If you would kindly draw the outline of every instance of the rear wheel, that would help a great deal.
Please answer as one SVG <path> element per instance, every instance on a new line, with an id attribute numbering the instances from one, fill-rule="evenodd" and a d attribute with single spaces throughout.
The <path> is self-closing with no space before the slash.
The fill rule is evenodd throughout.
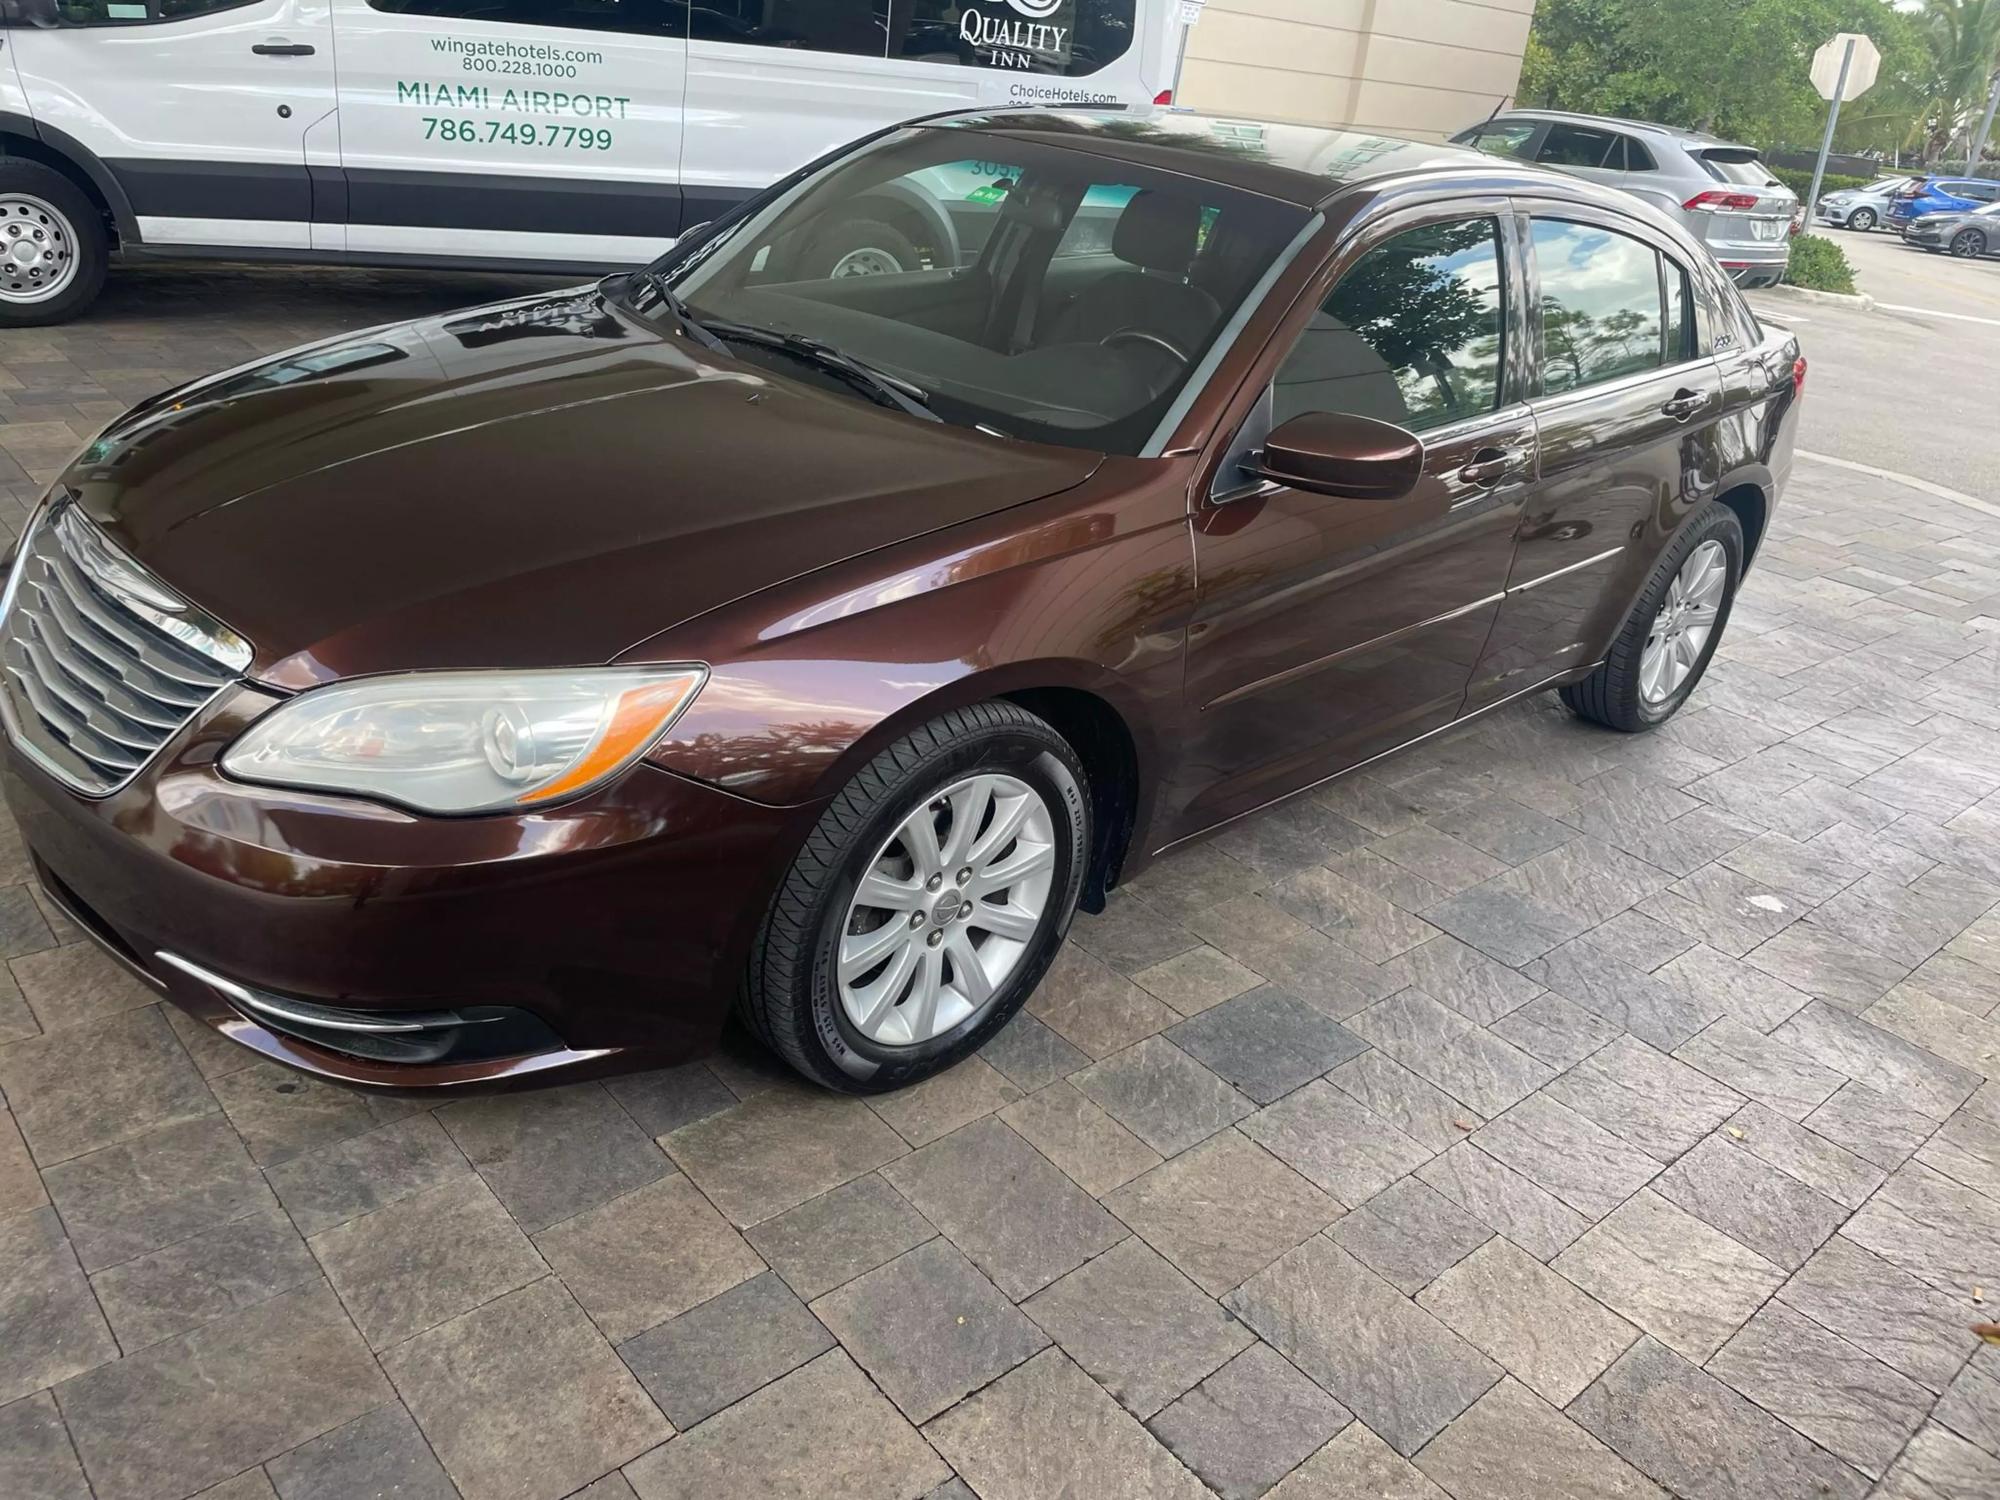
<path id="1" fill-rule="evenodd" d="M 805 255 L 804 274 L 810 278 L 831 279 L 858 276 L 897 274 L 923 268 L 922 252 L 906 235 L 892 225 L 873 219 L 852 219 L 832 227 Z"/>
<path id="2" fill-rule="evenodd" d="M 1589 678 L 1560 690 L 1562 701 L 1579 716 L 1628 733 L 1646 730 L 1673 716 L 1702 677 L 1722 637 L 1742 572 L 1744 541 L 1740 521 L 1728 507 L 1712 502 L 1682 534 L 1661 560 L 1605 660 Z"/>
<path id="3" fill-rule="evenodd" d="M 1021 1008 L 1051 962 L 1073 915 L 1091 842 L 1087 779 L 1073 751 L 1049 724 L 1010 703 L 994 702 L 954 711 L 924 725 L 882 751 L 834 798 L 788 871 L 760 929 L 741 1004 L 753 1029 L 799 1072 L 831 1088 L 860 1094 L 917 1082 L 974 1052 Z"/>
<path id="4" fill-rule="evenodd" d="M 1986 253 L 1986 241 L 1982 232 L 1972 229 L 1963 229 L 1954 235 L 1950 243 L 1950 252 L 1954 257 L 1968 258 L 1977 257 Z"/>
<path id="5" fill-rule="evenodd" d="M 1874 211 L 1866 208 L 1860 208 L 1853 211 L 1848 220 L 1848 227 L 1857 231 L 1866 232 L 1873 229 L 1877 221 Z"/>
<path id="6" fill-rule="evenodd" d="M 25 327 L 60 323 L 76 316 L 98 295 L 106 273 L 110 245 L 98 207 L 68 178 L 41 163 L 0 156 L 0 327 Z"/>

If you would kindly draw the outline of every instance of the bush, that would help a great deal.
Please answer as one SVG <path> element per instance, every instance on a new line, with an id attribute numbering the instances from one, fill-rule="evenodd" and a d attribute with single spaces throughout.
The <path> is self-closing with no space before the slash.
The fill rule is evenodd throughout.
<path id="1" fill-rule="evenodd" d="M 1812 171 L 1773 166 L 1766 162 L 1769 170 L 1796 194 L 1802 203 L 1806 200 L 1811 184 Z M 1874 179 L 1829 173 L 1822 178 L 1821 196 L 1837 191 L 1856 189 Z"/>
<path id="2" fill-rule="evenodd" d="M 1788 266 L 1783 279 L 1785 283 L 1813 290 L 1850 294 L 1856 291 L 1852 268 L 1840 246 L 1826 237 L 1813 234 L 1802 234 L 1793 239 Z"/>

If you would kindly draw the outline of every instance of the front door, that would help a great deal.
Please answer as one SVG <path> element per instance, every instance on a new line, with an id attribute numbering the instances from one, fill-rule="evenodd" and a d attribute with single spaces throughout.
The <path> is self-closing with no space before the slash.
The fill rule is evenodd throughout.
<path id="1" fill-rule="evenodd" d="M 1505 600 L 1466 703 L 1476 709 L 1597 661 L 1608 648 L 1665 540 L 1689 512 L 1716 494 L 1720 467 L 1715 434 L 1722 411 L 1721 377 L 1702 343 L 1687 271 L 1628 221 L 1569 209 L 1529 220 L 1527 265 L 1540 328 L 1539 393 L 1532 402 L 1540 440 L 1541 485 L 1524 514 Z"/>
<path id="2" fill-rule="evenodd" d="M 333 0 L 339 55 L 339 117 L 347 248 L 352 252 L 593 266 L 642 263 L 666 249 L 685 223 L 678 178 L 687 56 L 688 0 Z"/>
<path id="3" fill-rule="evenodd" d="M 20 26 L 5 33 L 31 110 L 39 124 L 72 137 L 101 159 L 128 199 L 145 244 L 308 249 L 314 192 L 306 161 L 307 131 L 334 113 L 334 54 L 325 5 L 314 0 L 171 0 L 63 0 L 61 25 L 47 28 Z"/>
<path id="4" fill-rule="evenodd" d="M 1506 247 L 1506 204 L 1456 204 L 1451 219 L 1395 220 L 1342 250 L 1289 348 L 1194 517 L 1198 604 L 1189 637 L 1187 683 L 1190 741 L 1177 797 L 1180 836 L 1241 813 L 1449 723 L 1456 715 L 1502 597 L 1519 517 L 1537 471 L 1534 421 L 1520 394 L 1521 284 Z M 1239 463 L 1277 423 L 1317 410 L 1371 416 L 1420 434 L 1426 447 L 1423 476 L 1413 493 L 1393 501 L 1343 499 L 1241 478 Z"/>

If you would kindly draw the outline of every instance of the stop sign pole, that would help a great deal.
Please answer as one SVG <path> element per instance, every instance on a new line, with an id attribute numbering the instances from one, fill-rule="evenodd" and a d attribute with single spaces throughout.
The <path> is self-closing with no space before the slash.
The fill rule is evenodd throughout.
<path id="1" fill-rule="evenodd" d="M 1857 97 L 1873 84 L 1879 64 L 1879 53 L 1870 39 L 1861 34 L 1841 33 L 1819 48 L 1812 61 L 1811 78 L 1817 90 L 1831 105 L 1806 204 L 1806 227 L 1812 224 L 1826 163 L 1834 136 L 1841 105 L 1848 97 Z M 1838 55 L 1837 73 L 1833 67 L 1833 58 Z"/>

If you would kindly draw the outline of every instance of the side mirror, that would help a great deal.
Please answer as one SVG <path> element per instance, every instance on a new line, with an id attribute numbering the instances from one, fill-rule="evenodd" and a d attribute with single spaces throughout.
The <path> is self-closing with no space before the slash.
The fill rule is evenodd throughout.
<path id="1" fill-rule="evenodd" d="M 712 226 L 713 221 L 704 220 L 684 228 L 674 241 L 674 248 L 692 248 L 703 240 Z"/>
<path id="2" fill-rule="evenodd" d="M 1422 440 L 1405 429 L 1365 416 L 1330 413 L 1307 413 L 1281 424 L 1268 435 L 1263 451 L 1244 467 L 1257 478 L 1317 493 L 1353 499 L 1393 500 L 1409 494 L 1421 477 L 1425 455 Z"/>

